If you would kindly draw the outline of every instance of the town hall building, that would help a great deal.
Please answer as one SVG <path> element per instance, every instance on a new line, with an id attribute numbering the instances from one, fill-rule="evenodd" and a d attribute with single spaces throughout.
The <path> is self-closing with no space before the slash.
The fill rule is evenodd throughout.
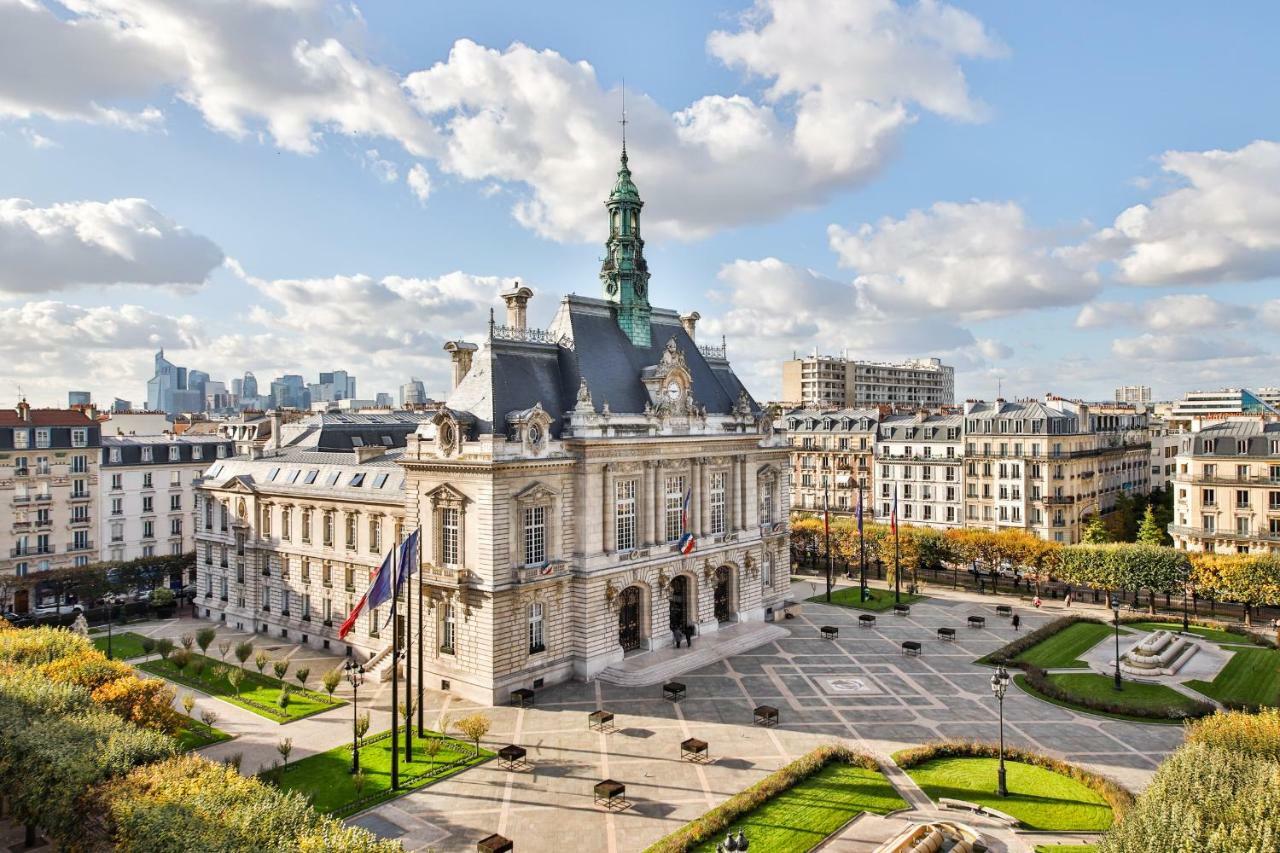
<path id="1" fill-rule="evenodd" d="M 608 231 L 599 298 L 566 296 L 547 330 L 526 326 L 531 289 L 519 286 L 505 292 L 506 322 L 491 322 L 482 342 L 450 341 L 454 386 L 444 403 L 374 460 L 368 445 L 353 448 L 339 483 L 350 483 L 363 457 L 394 476 L 386 479 L 402 491 L 367 509 L 394 524 L 394 537 L 422 528 L 421 583 L 412 585 L 414 615 L 404 627 L 416 637 L 419 611 L 425 637 L 424 684 L 484 703 L 506 702 L 512 690 L 600 676 L 630 656 L 669 646 L 680 628 L 705 636 L 734 624 L 770 620 L 789 594 L 787 444 L 732 370 L 724 348 L 696 343 L 697 314 L 652 307 L 640 220 L 643 204 L 630 173 L 625 145 L 616 182 L 606 202 Z M 280 546 L 272 538 L 300 521 L 269 518 L 265 538 L 255 494 L 270 488 L 257 478 L 282 465 L 268 454 L 238 463 L 235 481 L 211 474 L 206 480 L 207 499 L 232 507 L 225 545 L 262 551 L 253 564 L 268 577 Z M 345 639 L 353 655 L 375 667 L 389 665 L 390 632 L 378 633 L 379 614 L 373 614 Z M 328 621 L 308 623 L 308 642 L 339 647 L 335 625 L 342 619 L 325 605 Z M 352 549 L 362 556 L 343 604 L 367 588 L 371 555 L 361 539 Z M 300 570 L 275 581 L 297 603 Z M 272 633 L 289 628 L 266 617 L 239 620 Z M 209 618 L 224 618 L 225 603 L 210 595 Z M 351 489 L 330 499 L 373 502 Z M 200 569 L 225 576 L 228 570 L 201 558 Z M 243 539 L 234 530 L 241 501 L 244 523 Z M 339 521 L 347 510 L 333 503 Z M 341 566 L 340 545 L 331 560 Z"/>

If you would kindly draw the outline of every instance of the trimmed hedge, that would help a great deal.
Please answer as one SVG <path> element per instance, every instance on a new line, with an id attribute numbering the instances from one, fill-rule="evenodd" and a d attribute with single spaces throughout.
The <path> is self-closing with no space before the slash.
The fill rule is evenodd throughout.
<path id="1" fill-rule="evenodd" d="M 1072 615 L 1057 618 L 1034 630 L 1020 636 L 1008 644 L 980 658 L 976 663 L 988 665 L 1003 665 L 1007 667 L 1022 666 L 1014 660 L 1024 652 L 1075 623 L 1089 621 L 1098 622 L 1102 621 L 1081 616 Z"/>
<path id="2" fill-rule="evenodd" d="M 644 853 L 683 853 L 725 831 L 742 817 L 772 798 L 790 789 L 836 761 L 870 770 L 879 770 L 878 765 L 873 757 L 859 753 L 837 744 L 819 747 L 776 771 L 650 846 Z"/>
<path id="3" fill-rule="evenodd" d="M 1217 709 L 1209 702 L 1193 701 L 1194 710 L 1186 714 L 1179 707 L 1156 710 L 1125 704 L 1122 700 L 1113 702 L 1099 700 L 1094 697 L 1068 691 L 1048 677 L 1044 669 L 1025 663 L 1022 667 L 1027 684 L 1036 692 L 1055 700 L 1102 713 L 1157 720 L 1175 720 L 1194 719 L 1210 715 Z"/>
<path id="4" fill-rule="evenodd" d="M 1004 750 L 1005 759 L 1033 765 L 1068 777 L 1088 787 L 1106 800 L 1119 820 L 1134 806 L 1134 796 L 1126 789 L 1107 778 L 1070 763 L 1041 754 L 1006 746 Z M 1000 754 L 999 745 L 978 741 L 940 741 L 906 749 L 893 754 L 892 758 L 899 767 L 906 770 L 938 758 L 961 758 L 965 757 L 998 758 Z"/>

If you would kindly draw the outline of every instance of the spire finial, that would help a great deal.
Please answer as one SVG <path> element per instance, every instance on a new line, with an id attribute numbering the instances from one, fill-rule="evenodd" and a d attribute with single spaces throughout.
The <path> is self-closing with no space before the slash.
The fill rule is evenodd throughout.
<path id="1" fill-rule="evenodd" d="M 621 118 L 620 123 L 621 127 L 622 149 L 622 160 L 625 165 L 627 160 L 626 143 L 626 126 L 628 122 L 626 113 L 625 92 L 625 76 L 622 80 L 622 90 L 621 94 L 622 104 Z"/>

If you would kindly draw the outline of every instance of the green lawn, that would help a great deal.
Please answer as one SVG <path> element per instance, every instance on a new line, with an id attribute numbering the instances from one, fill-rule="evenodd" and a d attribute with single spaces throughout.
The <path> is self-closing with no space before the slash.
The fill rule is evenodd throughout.
<path id="1" fill-rule="evenodd" d="M 859 586 L 833 588 L 831 604 L 863 610 L 878 612 L 890 610 L 895 603 L 893 590 L 868 588 L 868 599 L 864 602 L 859 600 Z M 923 600 L 926 596 L 909 594 L 904 591 L 901 595 L 901 603 L 910 604 Z M 807 600 L 816 603 L 827 603 L 825 592 L 810 598 Z"/>
<path id="2" fill-rule="evenodd" d="M 972 802 L 995 809 L 1017 818 L 1027 829 L 1046 831 L 1101 831 L 1110 827 L 1113 820 L 1112 809 L 1102 796 L 1078 781 L 1043 768 L 1019 762 L 1006 761 L 1009 796 L 1002 798 L 995 795 L 998 762 L 996 758 L 955 757 L 935 759 L 906 771 L 933 800 L 946 797 Z"/>
<path id="3" fill-rule="evenodd" d="M 124 632 L 113 632 L 111 639 L 111 658 L 119 660 L 127 660 L 145 655 L 142 645 L 143 637 L 135 633 L 126 631 Z M 94 638 L 93 643 L 96 648 L 106 654 L 108 646 L 108 637 L 104 634 Z"/>
<path id="4" fill-rule="evenodd" d="M 1235 644 L 1247 643 L 1249 638 L 1222 630 L 1193 625 L 1189 625 L 1189 632 L 1216 643 Z M 1181 633 L 1182 625 L 1180 621 L 1174 622 L 1144 621 L 1140 622 L 1122 623 L 1122 625 L 1138 630 L 1149 632 L 1159 630 L 1164 630 Z"/>
<path id="5" fill-rule="evenodd" d="M 1061 673 L 1048 675 L 1050 681 L 1072 694 L 1107 702 L 1123 702 L 1126 707 L 1144 710 L 1161 710 L 1176 708 L 1192 714 L 1196 711 L 1194 700 L 1165 685 L 1123 679 L 1123 689 L 1115 692 L 1113 677 L 1090 672 L 1085 673 Z"/>
<path id="6" fill-rule="evenodd" d="M 217 660 L 196 654 L 192 661 L 203 658 L 207 666 L 202 677 L 197 678 L 190 664 L 181 674 L 171 662 L 157 659 L 137 665 L 139 669 L 195 689 L 246 709 L 275 722 L 287 723 L 346 704 L 341 700 L 329 701 L 326 695 L 299 689 L 295 683 L 291 684 L 290 704 L 282 710 L 277 704 L 282 683 L 274 677 L 261 675 L 254 669 L 245 670 L 238 695 L 225 676 L 220 678 L 212 674 L 215 667 L 237 668 L 237 664 L 222 664 Z"/>
<path id="7" fill-rule="evenodd" d="M 1128 721 L 1152 724 L 1172 724 L 1181 725 L 1183 720 L 1171 718 L 1166 719 L 1100 711 L 1070 702 L 1062 701 L 1039 692 L 1027 681 L 1025 675 L 1017 674 L 1014 678 L 1014 683 L 1025 692 L 1042 701 L 1079 712 Z"/>
<path id="8" fill-rule="evenodd" d="M 1078 658 L 1093 647 L 1114 634 L 1114 627 L 1103 624 L 1088 621 L 1074 623 L 1054 634 L 1017 656 L 1016 660 L 1038 666 L 1044 669 L 1082 667 L 1087 665 Z"/>
<path id="9" fill-rule="evenodd" d="M 296 790 L 310 797 L 313 805 L 319 811 L 341 817 L 455 774 L 492 758 L 494 753 L 482 749 L 477 757 L 471 744 L 432 732 L 429 736 L 443 739 L 443 747 L 431 762 L 421 750 L 423 739 L 414 736 L 414 762 L 404 763 L 404 740 L 399 743 L 401 788 L 394 792 L 390 790 L 391 738 L 387 737 L 363 745 L 360 750 L 360 765 L 366 779 L 362 793 L 356 793 L 351 772 L 351 752 L 349 744 L 293 762 L 283 776 L 282 789 Z M 467 759 L 464 763 L 442 775 L 424 778 L 408 787 L 403 784 L 405 780 L 458 759 Z M 373 798 L 358 805 L 351 805 L 363 796 Z"/>
<path id="10" fill-rule="evenodd" d="M 1194 679 L 1185 683 L 1188 687 L 1222 702 L 1255 705 L 1280 705 L 1280 651 L 1258 647 L 1236 649 L 1228 662 L 1211 683 Z"/>
<path id="11" fill-rule="evenodd" d="M 734 830 L 741 828 L 749 839 L 753 850 L 807 852 L 861 811 L 883 814 L 907 806 L 894 788 L 878 770 L 869 770 L 837 762 L 831 764 L 799 784 L 762 804 L 734 823 Z M 712 853 L 723 836 L 718 836 L 692 848 L 700 853 Z"/>
<path id="12" fill-rule="evenodd" d="M 178 743 L 179 751 L 185 752 L 222 742 L 230 739 L 231 735 L 218 729 L 209 726 L 200 721 L 192 719 L 186 719 L 183 726 L 174 736 Z"/>

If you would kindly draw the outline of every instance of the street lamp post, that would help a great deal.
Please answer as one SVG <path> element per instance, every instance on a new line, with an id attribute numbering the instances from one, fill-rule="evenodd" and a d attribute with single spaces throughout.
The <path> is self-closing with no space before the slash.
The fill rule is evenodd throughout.
<path id="1" fill-rule="evenodd" d="M 1119 629 L 1120 599 L 1118 595 L 1113 594 L 1111 600 L 1111 607 L 1113 611 L 1113 616 L 1115 635 L 1115 656 L 1114 683 L 1113 687 L 1117 691 L 1123 690 L 1120 666 L 1120 636 Z"/>
<path id="2" fill-rule="evenodd" d="M 356 775 L 359 771 L 358 698 L 358 689 L 364 679 L 364 672 L 361 666 L 349 657 L 344 666 L 346 677 L 353 689 L 352 705 L 353 709 L 353 749 L 351 774 Z"/>
<path id="3" fill-rule="evenodd" d="M 1000 666 L 995 674 L 991 676 L 990 682 L 993 695 L 998 699 L 999 715 L 999 756 L 997 790 L 997 795 L 1001 797 L 1008 797 L 1008 792 L 1006 782 L 1006 771 L 1004 758 L 1003 703 L 1010 681 L 1010 676 L 1004 666 Z"/>

